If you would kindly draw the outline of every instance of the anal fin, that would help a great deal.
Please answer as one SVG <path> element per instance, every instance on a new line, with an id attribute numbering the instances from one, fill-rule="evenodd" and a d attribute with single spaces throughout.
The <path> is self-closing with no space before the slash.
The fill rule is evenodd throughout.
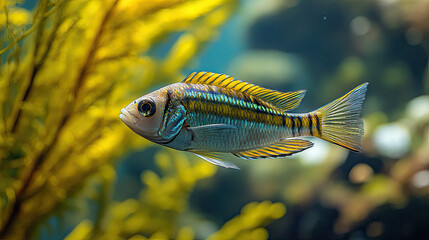
<path id="1" fill-rule="evenodd" d="M 302 151 L 307 149 L 313 146 L 313 143 L 309 141 L 301 139 L 285 139 L 276 143 L 262 148 L 245 151 L 234 153 L 235 156 L 245 159 L 273 158 L 288 156 Z"/>

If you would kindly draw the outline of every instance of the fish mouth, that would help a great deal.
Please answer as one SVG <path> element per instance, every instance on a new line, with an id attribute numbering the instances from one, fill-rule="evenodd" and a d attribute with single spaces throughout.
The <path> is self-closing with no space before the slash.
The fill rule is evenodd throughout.
<path id="1" fill-rule="evenodd" d="M 120 113 L 119 117 L 124 123 L 128 124 L 133 123 L 131 124 L 135 124 L 137 123 L 137 119 L 124 108 L 121 109 L 121 115 Z"/>

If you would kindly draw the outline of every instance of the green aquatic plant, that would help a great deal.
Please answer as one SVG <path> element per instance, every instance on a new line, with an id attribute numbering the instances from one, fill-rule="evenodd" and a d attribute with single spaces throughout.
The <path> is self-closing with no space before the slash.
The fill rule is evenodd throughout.
<path id="1" fill-rule="evenodd" d="M 32 12 L 18 6 L 21 1 L 2 1 L 0 3 L 0 93 L 0 238 L 11 239 L 27 239 L 33 235 L 36 228 L 68 199 L 86 185 L 86 179 L 93 175 L 102 181 L 103 190 L 99 194 L 107 196 L 115 176 L 112 163 L 129 150 L 149 146 L 148 142 L 136 136 L 119 121 L 118 114 L 123 106 L 153 85 L 177 80 L 183 77 L 181 71 L 206 43 L 216 36 L 218 27 L 222 25 L 234 11 L 236 4 L 235 0 L 197 0 L 193 1 L 173 0 L 75 0 L 40 0 Z M 197 181 L 215 174 L 215 167 L 202 163 L 191 166 L 183 156 L 175 158 L 166 157 L 160 153 L 156 160 L 168 177 L 160 178 L 151 171 L 145 172 L 142 178 L 147 187 L 142 192 L 139 200 L 129 200 L 111 205 L 107 197 L 100 203 L 100 209 L 109 209 L 113 214 L 108 228 L 103 227 L 106 210 L 101 210 L 95 225 L 88 220 L 81 222 L 70 235 L 68 239 L 101 238 L 111 236 L 141 238 L 145 236 L 175 236 L 179 239 L 192 239 L 192 231 L 188 228 L 176 229 L 174 219 L 186 208 L 188 195 Z M 171 33 L 180 33 L 164 60 L 158 60 L 148 54 L 149 50 Z M 284 214 L 254 213 L 262 219 L 275 219 Z M 248 212 L 258 211 L 272 204 L 265 203 L 258 207 L 248 207 Z M 242 229 L 251 230 L 264 224 L 255 224 Z M 274 208 L 283 209 L 282 204 L 276 204 Z"/>

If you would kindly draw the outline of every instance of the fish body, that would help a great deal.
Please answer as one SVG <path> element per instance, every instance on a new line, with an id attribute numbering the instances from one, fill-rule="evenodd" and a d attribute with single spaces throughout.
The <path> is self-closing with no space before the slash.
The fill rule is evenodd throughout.
<path id="1" fill-rule="evenodd" d="M 182 128 L 181 133 L 190 133 L 179 135 L 168 146 L 180 150 L 188 151 L 191 150 L 199 150 L 217 152 L 238 152 L 252 149 L 277 142 L 283 138 L 288 138 L 298 136 L 309 136 L 310 127 L 306 118 L 305 114 L 288 114 L 283 112 L 275 106 L 246 94 L 239 94 L 231 90 L 214 86 L 198 84 L 177 83 L 169 86 L 164 89 L 160 93 L 164 92 L 165 95 L 170 94 L 171 101 L 178 102 L 185 107 L 187 115 L 187 120 L 183 125 L 187 127 Z M 208 133 L 201 135 L 198 134 L 199 126 L 212 126 Z M 230 126 L 235 127 L 225 127 L 225 125 Z"/>
<path id="2" fill-rule="evenodd" d="M 205 160 L 224 167 L 239 168 L 234 164 L 221 160 L 217 153 L 231 153 L 238 157 L 246 159 L 271 158 L 286 156 L 305 150 L 313 146 L 311 142 L 296 137 L 307 136 L 318 137 L 354 151 L 359 151 L 363 132 L 363 124 L 359 116 L 365 96 L 367 83 L 362 84 L 338 99 L 312 112 L 300 114 L 294 114 L 286 112 L 297 107 L 305 94 L 305 90 L 284 93 L 267 89 L 235 79 L 227 75 L 207 72 L 191 73 L 182 82 L 169 85 L 137 99 L 121 110 L 120 119 L 136 133 L 156 143 L 179 150 L 192 152 Z"/>

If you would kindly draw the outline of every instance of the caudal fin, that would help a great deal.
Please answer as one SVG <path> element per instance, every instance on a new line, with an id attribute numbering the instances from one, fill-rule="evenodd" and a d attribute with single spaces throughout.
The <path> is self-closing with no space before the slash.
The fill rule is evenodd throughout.
<path id="1" fill-rule="evenodd" d="M 362 105 L 364 101 L 368 83 L 364 83 L 355 88 L 343 96 L 322 107 L 315 111 L 321 119 L 321 134 L 320 138 L 339 145 L 354 151 L 360 151 L 362 138 L 364 132 L 363 127 L 363 122 L 360 116 Z"/>

